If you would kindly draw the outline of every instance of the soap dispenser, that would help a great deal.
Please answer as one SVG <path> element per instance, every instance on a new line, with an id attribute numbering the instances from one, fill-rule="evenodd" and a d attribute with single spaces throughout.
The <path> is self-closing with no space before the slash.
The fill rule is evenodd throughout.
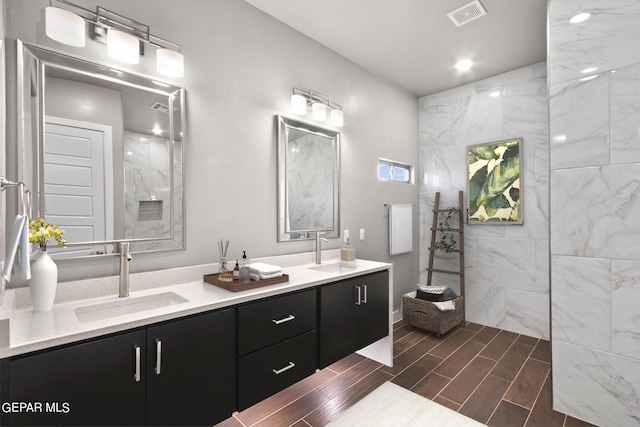
<path id="1" fill-rule="evenodd" d="M 347 237 L 345 246 L 341 248 L 340 255 L 340 262 L 341 266 L 348 267 L 356 267 L 356 252 L 355 248 L 349 246 L 349 238 Z"/>
<path id="2" fill-rule="evenodd" d="M 241 283 L 249 283 L 250 281 L 250 266 L 249 261 L 246 254 L 246 251 L 243 251 L 243 255 L 240 263 L 239 274 L 239 279 Z"/>

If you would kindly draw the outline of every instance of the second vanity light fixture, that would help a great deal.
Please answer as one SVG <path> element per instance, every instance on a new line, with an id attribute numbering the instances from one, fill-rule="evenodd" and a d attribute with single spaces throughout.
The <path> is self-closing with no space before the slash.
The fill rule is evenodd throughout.
<path id="1" fill-rule="evenodd" d="M 46 34 L 49 38 L 68 45 L 78 47 L 85 47 L 85 21 L 89 23 L 91 36 L 93 40 L 107 45 L 107 52 L 109 56 L 120 61 L 131 64 L 137 64 L 141 55 L 144 55 L 144 43 L 156 47 L 156 66 L 159 73 L 172 77 L 184 77 L 184 58 L 180 51 L 180 46 L 174 43 L 151 34 L 148 26 L 126 17 L 98 6 L 96 13 L 65 0 L 50 0 L 50 6 L 45 8 Z"/>
<path id="2" fill-rule="evenodd" d="M 291 109 L 294 114 L 305 115 L 309 110 L 309 105 L 313 120 L 320 121 L 325 121 L 327 118 L 327 110 L 330 110 L 329 118 L 331 126 L 341 127 L 344 123 L 344 114 L 341 106 L 335 103 L 331 102 L 330 98 L 318 92 L 312 90 L 308 91 L 304 91 L 294 87 L 291 99 Z"/>

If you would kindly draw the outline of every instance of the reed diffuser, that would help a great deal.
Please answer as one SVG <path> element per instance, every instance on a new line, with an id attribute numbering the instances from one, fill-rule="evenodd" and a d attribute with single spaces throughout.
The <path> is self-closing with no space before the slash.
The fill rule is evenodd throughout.
<path id="1" fill-rule="evenodd" d="M 225 282 L 233 282 L 233 275 L 232 271 L 228 269 L 227 262 L 227 252 L 229 245 L 229 241 L 221 239 L 218 243 L 219 250 L 220 254 L 219 273 L 218 280 Z"/>

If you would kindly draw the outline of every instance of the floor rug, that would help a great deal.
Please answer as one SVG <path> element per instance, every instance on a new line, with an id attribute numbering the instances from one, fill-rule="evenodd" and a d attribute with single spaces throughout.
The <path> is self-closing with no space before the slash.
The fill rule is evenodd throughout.
<path id="1" fill-rule="evenodd" d="M 335 418 L 327 427 L 391 427 L 474 427 L 479 427 L 485 425 L 390 382 L 386 382 Z"/>

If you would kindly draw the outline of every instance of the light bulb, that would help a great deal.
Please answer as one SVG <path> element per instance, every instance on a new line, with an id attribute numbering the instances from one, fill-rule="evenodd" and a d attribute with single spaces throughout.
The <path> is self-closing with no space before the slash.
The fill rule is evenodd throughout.
<path id="1" fill-rule="evenodd" d="M 339 127 L 343 126 L 344 122 L 344 115 L 342 110 L 332 109 L 331 113 L 330 114 L 330 121 L 331 125 L 338 127 Z"/>
<path id="2" fill-rule="evenodd" d="M 307 113 L 307 102 L 305 97 L 299 94 L 293 94 L 291 97 L 291 109 L 294 114 L 303 115 Z"/>
<path id="3" fill-rule="evenodd" d="M 180 53 L 169 49 L 161 48 L 156 51 L 156 63 L 158 72 L 171 77 L 184 77 L 184 56 Z"/>
<path id="4" fill-rule="evenodd" d="M 326 120 L 326 105 L 322 104 L 323 103 L 314 102 L 312 105 L 312 116 L 314 120 L 322 121 Z"/>
<path id="5" fill-rule="evenodd" d="M 135 37 L 125 32 L 112 28 L 108 30 L 107 45 L 107 52 L 109 56 L 120 61 L 131 64 L 139 64 L 140 50 L 139 40 Z"/>
<path id="6" fill-rule="evenodd" d="M 69 11 L 56 7 L 50 6 L 45 8 L 46 34 L 49 38 L 64 44 L 77 47 L 85 47 L 85 22 L 81 17 Z"/>

